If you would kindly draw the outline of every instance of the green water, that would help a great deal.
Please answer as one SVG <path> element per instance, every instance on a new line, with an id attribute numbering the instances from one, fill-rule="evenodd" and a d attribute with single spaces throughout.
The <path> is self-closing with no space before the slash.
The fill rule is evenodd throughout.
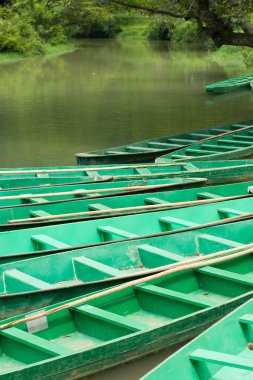
<path id="1" fill-rule="evenodd" d="M 203 85 L 227 77 L 226 68 L 218 65 L 208 59 L 207 54 L 194 49 L 182 50 L 171 50 L 167 43 L 149 43 L 145 41 L 121 43 L 116 41 L 84 41 L 81 48 L 71 53 L 55 57 L 30 59 L 17 63 L 0 65 L 0 96 L 1 144 L 0 167 L 44 165 L 63 165 L 75 163 L 74 156 L 75 152 L 81 152 L 128 143 L 139 140 L 171 134 L 252 118 L 253 96 L 249 90 L 227 95 L 217 96 L 205 94 Z"/>

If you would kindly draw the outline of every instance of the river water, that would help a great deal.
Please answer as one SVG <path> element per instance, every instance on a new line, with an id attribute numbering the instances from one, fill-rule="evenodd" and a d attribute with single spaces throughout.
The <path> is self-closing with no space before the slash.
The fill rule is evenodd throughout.
<path id="1" fill-rule="evenodd" d="M 226 68 L 218 65 L 207 58 L 207 54 L 194 49 L 182 50 L 171 49 L 167 43 L 149 43 L 145 41 L 121 43 L 116 41 L 84 41 L 79 50 L 56 57 L 28 59 L 18 63 L 0 65 L 0 118 L 1 144 L 0 167 L 47 165 L 66 165 L 75 163 L 74 153 L 124 144 L 144 139 L 188 131 L 250 118 L 252 118 L 253 94 L 249 91 L 219 96 L 208 95 L 204 91 L 205 84 L 226 78 Z"/>
<path id="2" fill-rule="evenodd" d="M 208 58 L 206 53 L 190 48 L 186 50 L 171 49 L 167 43 L 149 43 L 145 41 L 120 43 L 116 41 L 83 41 L 81 47 L 73 52 L 59 56 L 37 58 L 0 66 L 0 122 L 1 144 L 0 167 L 60 165 L 75 164 L 74 153 L 119 145 L 154 137 L 190 131 L 247 119 L 253 118 L 253 94 L 249 91 L 242 91 L 231 94 L 214 96 L 204 92 L 205 84 L 227 78 L 228 67 L 219 65 Z M 94 380 L 138 379 L 168 355 L 167 351 L 149 358 L 94 376 Z M 233 74 L 240 76 L 241 72 L 234 67 Z M 233 59 L 228 66 L 233 69 Z"/>

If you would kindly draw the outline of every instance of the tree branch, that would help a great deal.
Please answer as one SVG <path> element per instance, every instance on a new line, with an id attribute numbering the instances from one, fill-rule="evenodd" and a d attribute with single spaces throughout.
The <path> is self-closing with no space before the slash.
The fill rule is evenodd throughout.
<path id="1" fill-rule="evenodd" d="M 158 14 L 170 16 L 176 18 L 182 18 L 186 17 L 186 14 L 179 14 L 168 10 L 149 8 L 151 7 L 144 6 L 137 4 L 128 3 L 127 1 L 121 0 L 105 0 L 111 3 L 123 6 L 128 8 L 145 11 L 150 13 L 153 14 Z"/>

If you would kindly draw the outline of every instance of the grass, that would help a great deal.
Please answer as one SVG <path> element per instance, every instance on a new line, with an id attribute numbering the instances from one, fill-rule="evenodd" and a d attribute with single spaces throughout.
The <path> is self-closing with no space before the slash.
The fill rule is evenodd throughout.
<path id="1" fill-rule="evenodd" d="M 43 57 L 51 57 L 67 53 L 75 50 L 77 46 L 73 43 L 69 43 L 67 44 L 63 44 L 55 46 L 54 46 L 47 44 L 44 45 L 46 53 Z M 36 57 L 36 56 L 25 55 L 17 53 L 9 52 L 11 53 L 0 53 L 0 64 L 14 63 L 20 61 Z"/>
<path id="2" fill-rule="evenodd" d="M 218 64 L 223 67 L 225 67 L 227 72 L 231 75 L 238 73 L 238 69 L 241 73 L 241 75 L 252 74 L 253 50 L 252 48 L 245 47 L 227 46 L 223 46 L 218 50 L 214 52 L 210 53 L 210 59 Z"/>
<path id="3" fill-rule="evenodd" d="M 149 20 L 143 17 L 132 23 L 131 22 L 122 26 L 122 30 L 117 37 L 118 40 L 147 40 L 147 35 L 150 24 Z"/>

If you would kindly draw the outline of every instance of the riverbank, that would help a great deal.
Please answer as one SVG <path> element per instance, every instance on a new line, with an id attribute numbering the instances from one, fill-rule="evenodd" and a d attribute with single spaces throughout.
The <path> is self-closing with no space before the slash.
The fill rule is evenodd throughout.
<path id="1" fill-rule="evenodd" d="M 209 53 L 210 59 L 227 70 L 229 76 L 237 75 L 239 70 L 242 75 L 252 74 L 253 49 L 248 47 L 224 46 L 219 49 Z"/>
<path id="2" fill-rule="evenodd" d="M 44 45 L 45 49 L 45 54 L 40 57 L 53 57 L 67 53 L 71 52 L 77 49 L 77 44 L 70 42 L 70 43 L 54 46 L 47 44 Z M 17 62 L 35 58 L 39 56 L 37 55 L 20 54 L 12 52 L 11 52 L 9 53 L 0 53 L 0 65 L 3 64 L 15 63 Z"/>

